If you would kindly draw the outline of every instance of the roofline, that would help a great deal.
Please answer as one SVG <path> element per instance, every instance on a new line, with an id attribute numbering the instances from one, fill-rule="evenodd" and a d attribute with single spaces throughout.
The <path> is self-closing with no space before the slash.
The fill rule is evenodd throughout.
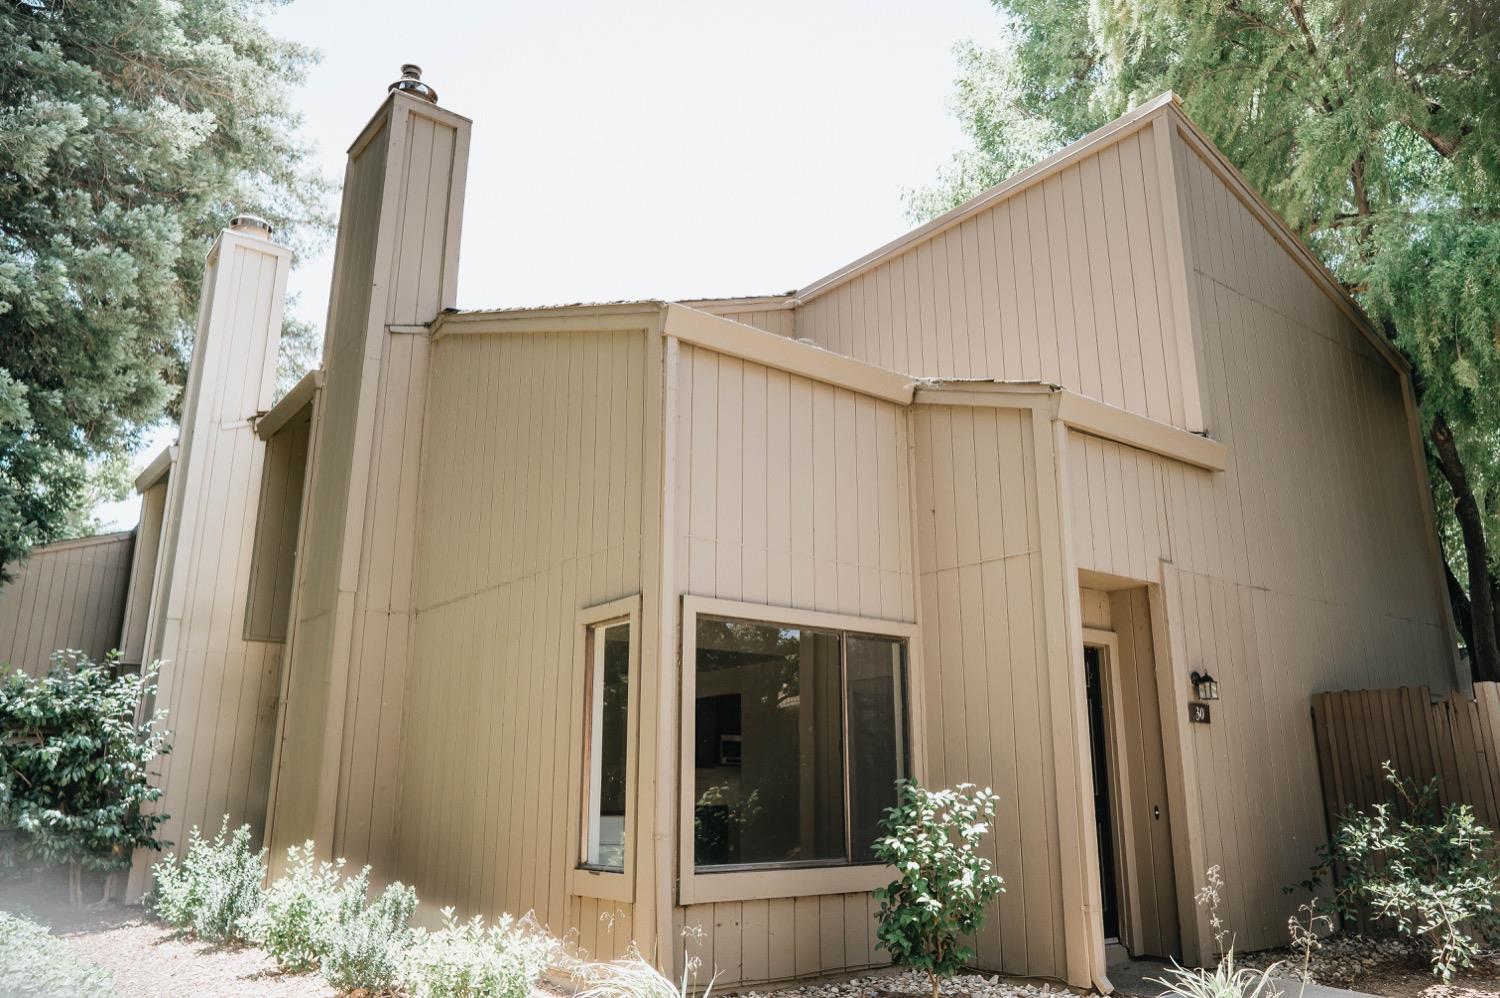
<path id="1" fill-rule="evenodd" d="M 309 405 L 314 395 L 324 385 L 324 372 L 318 367 L 306 372 L 292 388 L 266 412 L 256 417 L 253 421 L 255 432 L 260 439 L 267 440 L 285 426 L 305 407 Z"/>
<path id="2" fill-rule="evenodd" d="M 715 314 L 725 315 L 750 312 L 793 310 L 802 303 L 794 291 L 785 294 L 760 296 L 741 296 L 725 298 L 680 299 L 674 302 L 703 311 L 712 309 Z"/>
<path id="3" fill-rule="evenodd" d="M 930 240 L 983 211 L 1060 172 L 1080 160 L 1147 127 L 1162 115 L 1170 116 L 1184 140 L 1199 155 L 1346 316 L 1387 362 L 1409 378 L 1412 369 L 1404 356 L 1387 340 L 1325 264 L 1315 255 L 1183 108 L 1179 96 L 1169 90 L 953 209 L 795 292 L 795 304 L 799 305 L 828 292 L 917 245 Z"/>
<path id="4" fill-rule="evenodd" d="M 29 552 L 28 557 L 41 553 L 49 553 L 69 549 L 111 543 L 117 543 L 131 538 L 135 533 L 135 527 L 126 530 L 75 538 L 70 538 L 33 546 Z"/>
<path id="5" fill-rule="evenodd" d="M 660 300 L 508 309 L 464 311 L 445 311 L 429 326 L 433 343 L 452 335 L 461 334 L 629 330 L 658 329 L 668 303 Z"/>
<path id="6" fill-rule="evenodd" d="M 910 404 L 918 379 L 801 341 L 783 336 L 679 303 L 666 305 L 662 334 L 727 355 L 902 405 Z"/>
<path id="7" fill-rule="evenodd" d="M 999 202 L 1003 201 L 1051 176 L 1075 162 L 1147 126 L 1163 108 L 1180 103 L 1175 93 L 1168 91 L 1128 112 L 991 188 L 869 253 L 798 290 L 795 295 L 803 303 L 837 287 L 918 243 L 928 241 Z"/>
<path id="8" fill-rule="evenodd" d="M 1374 325 L 1358 303 L 1329 269 L 1296 234 L 1289 225 L 1189 115 L 1174 100 L 1170 112 L 1181 136 L 1230 189 L 1325 293 L 1346 315 L 1390 364 L 1406 376 L 1411 376 L 1411 366 L 1405 358 Z"/>
<path id="9" fill-rule="evenodd" d="M 162 478 L 166 477 L 177 458 L 177 446 L 173 444 L 163 448 L 146 466 L 134 480 L 134 488 L 137 493 L 144 493 L 158 483 Z"/>
<path id="10" fill-rule="evenodd" d="M 1039 382 L 984 382 L 968 380 L 944 380 L 919 384 L 913 400 L 914 404 L 975 407 L 1032 408 L 1045 403 L 1050 406 L 1050 416 L 1075 431 L 1153 453 L 1176 461 L 1215 472 L 1226 471 L 1230 447 L 1221 441 L 1101 402 L 1051 383 Z"/>

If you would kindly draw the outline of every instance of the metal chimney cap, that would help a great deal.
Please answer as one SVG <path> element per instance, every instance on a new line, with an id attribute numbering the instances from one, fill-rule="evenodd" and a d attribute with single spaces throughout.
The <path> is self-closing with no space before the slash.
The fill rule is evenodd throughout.
<path id="1" fill-rule="evenodd" d="M 388 92 L 400 91 L 420 99 L 436 104 L 438 99 L 437 91 L 421 80 L 421 67 L 415 64 L 403 64 L 401 68 L 401 78 L 389 85 Z"/>
<path id="2" fill-rule="evenodd" d="M 253 233 L 267 239 L 271 237 L 273 229 L 270 223 L 262 217 L 248 213 L 236 214 L 230 221 L 228 226 L 232 231 Z"/>

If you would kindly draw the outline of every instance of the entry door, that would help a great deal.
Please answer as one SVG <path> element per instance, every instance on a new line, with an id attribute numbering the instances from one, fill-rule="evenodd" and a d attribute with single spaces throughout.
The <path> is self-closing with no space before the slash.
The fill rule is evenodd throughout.
<path id="1" fill-rule="evenodd" d="M 1098 847 L 1102 921 L 1104 938 L 1109 942 L 1120 938 L 1117 854 L 1112 807 L 1109 728 L 1106 722 L 1106 697 L 1103 681 L 1103 647 L 1086 644 L 1084 651 L 1093 781 L 1094 809 Z"/>

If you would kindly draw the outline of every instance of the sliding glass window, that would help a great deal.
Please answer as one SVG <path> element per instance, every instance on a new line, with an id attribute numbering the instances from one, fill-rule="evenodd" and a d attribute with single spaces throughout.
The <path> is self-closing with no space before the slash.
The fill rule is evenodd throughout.
<path id="1" fill-rule="evenodd" d="M 696 620 L 695 705 L 691 749 L 694 761 L 693 865 L 698 872 L 769 866 L 830 866 L 871 863 L 879 820 L 896 799 L 895 784 L 909 773 L 905 640 L 899 638 L 699 614 Z"/>

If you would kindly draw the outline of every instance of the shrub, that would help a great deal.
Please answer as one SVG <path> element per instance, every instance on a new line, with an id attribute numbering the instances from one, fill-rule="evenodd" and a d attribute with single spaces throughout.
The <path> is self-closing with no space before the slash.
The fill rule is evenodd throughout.
<path id="1" fill-rule="evenodd" d="M 345 882 L 343 877 L 344 859 L 333 863 L 316 861 L 313 841 L 300 846 L 289 846 L 287 872 L 266 890 L 262 905 L 250 919 L 247 927 L 249 938 L 268 953 L 284 971 L 297 972 L 314 969 L 328 953 L 329 941 L 339 910 L 341 893 L 355 887 L 355 881 Z M 367 873 L 358 878 L 357 889 L 362 901 L 367 885 Z"/>
<path id="2" fill-rule="evenodd" d="M 110 976 L 105 970 L 80 961 L 64 941 L 53 936 L 41 925 L 0 911 L 0 994 L 10 998 L 105 998 L 114 994 Z"/>
<path id="3" fill-rule="evenodd" d="M 1321 863 L 1305 886 L 1316 887 L 1324 875 L 1338 872 L 1335 906 L 1346 919 L 1364 912 L 1392 924 L 1400 935 L 1423 940 L 1428 949 L 1434 974 L 1447 982 L 1458 968 L 1470 966 L 1482 943 L 1500 937 L 1500 867 L 1493 855 L 1493 832 L 1478 823 L 1469 804 L 1437 805 L 1437 780 L 1422 786 L 1400 778 L 1389 761 L 1384 764 L 1385 778 L 1395 789 L 1395 802 L 1377 805 L 1369 812 L 1353 812 L 1343 817 L 1328 847 L 1321 851 Z"/>
<path id="4" fill-rule="evenodd" d="M 212 842 L 203 839 L 195 826 L 190 832 L 187 854 L 179 865 L 170 853 L 151 869 L 157 885 L 151 907 L 162 920 L 178 930 L 189 931 L 207 941 L 219 943 L 246 942 L 252 917 L 263 903 L 266 851 L 250 852 L 250 829 L 247 824 L 229 834 L 226 816 Z"/>
<path id="5" fill-rule="evenodd" d="M 418 998 L 526 998 L 557 951 L 557 944 L 543 933 L 504 914 L 498 922 L 487 927 L 479 916 L 462 923 L 456 921 L 452 907 L 443 909 L 444 928 L 432 933 L 419 933 L 403 957 L 401 978 L 405 989 Z"/>
<path id="6" fill-rule="evenodd" d="M 939 996 L 942 978 L 951 976 L 973 958 L 973 949 L 960 943 L 960 936 L 973 934 L 982 924 L 986 906 L 1003 891 L 1003 880 L 991 872 L 991 862 L 979 853 L 979 844 L 990 828 L 998 798 L 990 789 L 976 790 L 971 783 L 940 791 L 929 790 L 909 781 L 900 784 L 898 801 L 881 823 L 887 834 L 875 843 L 875 856 L 898 870 L 899 879 L 874 892 L 881 902 L 878 918 L 878 939 L 896 964 L 927 971 L 934 998 Z"/>
<path id="7" fill-rule="evenodd" d="M 1281 990 L 1270 976 L 1275 966 L 1259 972 L 1235 968 L 1233 949 L 1226 953 L 1213 970 L 1183 968 L 1174 962 L 1163 978 L 1150 979 L 1165 989 L 1161 998 L 1172 996 L 1176 998 L 1280 998 Z"/>
<path id="8" fill-rule="evenodd" d="M 398 983 L 401 955 L 411 942 L 413 933 L 409 923 L 417 904 L 415 891 L 398 883 L 392 884 L 371 903 L 366 903 L 368 872 L 368 867 L 339 890 L 334 920 L 320 965 L 323 977 L 333 986 L 344 991 L 363 989 L 376 994 L 393 990 Z"/>
<path id="9" fill-rule="evenodd" d="M 685 961 L 681 981 L 674 982 L 640 954 L 633 944 L 626 957 L 603 963 L 576 961 L 566 969 L 585 987 L 576 998 L 690 998 L 711 998 L 717 973 L 708 983 L 704 990 L 696 992 L 690 982 L 698 962 L 692 958 Z"/>
<path id="10" fill-rule="evenodd" d="M 0 684 L 0 828 L 12 829 L 17 845 L 26 858 L 71 866 L 72 903 L 81 905 L 80 879 L 81 869 L 119 870 L 129 866 L 134 848 L 163 848 L 155 833 L 167 815 L 142 812 L 142 805 L 160 798 L 161 790 L 149 784 L 148 769 L 154 759 L 169 750 L 161 723 L 166 711 L 160 710 L 142 724 L 135 717 L 144 699 L 154 692 L 155 664 L 138 675 L 114 675 L 114 657 L 97 664 L 80 651 L 59 651 L 45 676 L 34 678 L 17 671 Z"/>

